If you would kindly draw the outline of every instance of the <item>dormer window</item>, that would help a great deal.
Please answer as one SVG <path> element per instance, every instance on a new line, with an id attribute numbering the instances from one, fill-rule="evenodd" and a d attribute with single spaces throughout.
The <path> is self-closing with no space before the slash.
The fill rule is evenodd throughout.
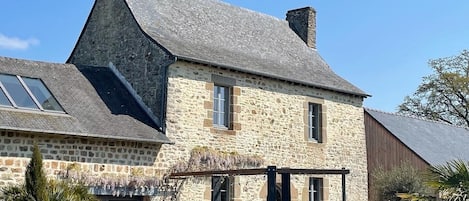
<path id="1" fill-rule="evenodd" d="M 0 74 L 0 105 L 13 107 L 16 108 L 32 109 L 46 111 L 56 111 L 63 112 L 63 109 L 44 84 L 40 79 L 17 76 L 14 75 Z"/>

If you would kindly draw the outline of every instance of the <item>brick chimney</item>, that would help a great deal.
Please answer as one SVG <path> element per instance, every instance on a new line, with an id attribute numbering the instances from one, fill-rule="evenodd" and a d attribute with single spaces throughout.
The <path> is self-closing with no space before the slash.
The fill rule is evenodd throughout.
<path id="1" fill-rule="evenodd" d="M 306 8 L 301 8 L 288 11 L 286 15 L 286 19 L 289 23 L 290 28 L 306 43 L 308 47 L 316 49 L 316 11 L 311 7 L 304 7 Z"/>

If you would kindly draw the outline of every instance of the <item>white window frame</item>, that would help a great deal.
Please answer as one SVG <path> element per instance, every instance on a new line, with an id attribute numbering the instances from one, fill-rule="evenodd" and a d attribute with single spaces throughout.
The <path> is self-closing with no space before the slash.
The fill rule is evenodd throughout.
<path id="1" fill-rule="evenodd" d="M 15 101 L 1 81 L 0 82 L 0 89 L 5 95 L 9 101 L 11 105 L 10 106 L 6 105 L 1 105 L 4 106 L 16 108 L 31 110 L 38 110 L 50 112 L 61 113 L 65 113 L 63 107 L 56 101 L 59 106 L 61 110 L 62 111 L 56 110 L 48 110 L 44 109 L 30 89 L 26 83 L 24 81 L 22 76 L 16 75 L 3 74 L 3 75 L 8 76 L 16 77 L 16 78 L 19 82 L 21 86 L 26 92 L 29 97 L 30 97 L 37 108 L 23 107 L 18 106 Z M 32 79 L 39 79 L 43 86 L 44 84 L 45 89 L 49 91 L 50 95 L 56 100 L 56 99 L 44 83 L 40 79 L 36 78 L 29 78 Z"/>
<path id="2" fill-rule="evenodd" d="M 231 95 L 231 87 L 220 85 L 215 84 L 214 86 L 213 95 L 213 126 L 216 127 L 220 128 L 229 129 L 230 127 L 231 122 L 230 115 L 231 111 L 230 107 L 231 101 L 230 99 Z M 223 87 L 224 94 L 218 93 L 216 92 L 220 92 Z M 219 123 L 222 122 L 223 120 L 223 123 Z M 218 110 L 215 109 L 218 108 Z"/>
<path id="3" fill-rule="evenodd" d="M 309 140 L 314 141 L 321 143 L 322 141 L 322 106 L 321 104 L 313 103 L 309 103 L 308 106 L 308 132 L 309 132 L 308 136 Z"/>
<path id="4" fill-rule="evenodd" d="M 323 178 L 311 177 L 309 179 L 309 186 L 308 191 L 309 197 L 309 201 L 322 201 L 323 199 L 324 194 L 323 189 Z"/>

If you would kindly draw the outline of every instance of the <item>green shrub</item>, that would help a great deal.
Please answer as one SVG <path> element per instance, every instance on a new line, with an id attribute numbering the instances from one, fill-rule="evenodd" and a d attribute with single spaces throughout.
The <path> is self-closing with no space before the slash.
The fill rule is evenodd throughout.
<path id="1" fill-rule="evenodd" d="M 25 175 L 25 186 L 27 194 L 33 198 L 38 201 L 48 200 L 47 183 L 47 179 L 43 171 L 42 166 L 42 156 L 39 149 L 38 145 L 35 143 L 33 147 L 33 152 L 32 157 L 27 167 Z"/>
<path id="2" fill-rule="evenodd" d="M 422 195 L 418 197 L 428 197 L 427 195 L 432 194 L 432 190 L 424 185 L 424 177 L 422 173 L 417 169 L 411 166 L 409 163 L 405 162 L 398 166 L 397 166 L 390 170 L 385 170 L 381 167 L 375 170 L 372 176 L 376 180 L 374 187 L 378 193 L 379 200 L 394 201 L 398 201 L 402 200 L 397 194 Z M 426 198 L 426 200 L 431 200 L 428 198 Z M 424 200 L 423 198 L 418 200 Z"/>

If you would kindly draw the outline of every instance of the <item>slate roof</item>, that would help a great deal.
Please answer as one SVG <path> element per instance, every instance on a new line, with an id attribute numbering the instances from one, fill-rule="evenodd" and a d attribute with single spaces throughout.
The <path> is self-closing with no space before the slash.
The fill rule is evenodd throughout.
<path id="1" fill-rule="evenodd" d="M 468 147 L 469 143 L 469 132 L 466 128 L 453 126 L 448 124 L 411 117 L 404 116 L 396 114 L 383 112 L 370 109 L 364 109 L 369 114 L 397 138 L 431 165 L 439 165 L 444 164 L 448 161 L 457 159 L 461 159 L 465 161 L 469 161 L 469 151 Z"/>
<path id="2" fill-rule="evenodd" d="M 65 110 L 66 114 L 0 107 L 0 129 L 37 132 L 44 133 L 80 136 L 147 142 L 171 143 L 168 138 L 159 131 L 151 119 L 137 103 L 120 81 L 107 67 L 103 67 L 91 69 L 84 67 L 81 73 L 77 67 L 71 64 L 61 64 L 31 61 L 0 57 L 0 73 L 11 74 L 41 79 Z"/>
<path id="3" fill-rule="evenodd" d="M 326 62 L 322 59 L 316 50 L 310 48 L 290 29 L 287 21 L 270 16 L 234 6 L 217 0 L 126 0 L 127 3 L 137 22 L 144 32 L 178 58 L 184 60 L 202 63 L 279 79 L 307 85 L 361 96 L 368 96 L 367 94 L 333 72 Z"/>

